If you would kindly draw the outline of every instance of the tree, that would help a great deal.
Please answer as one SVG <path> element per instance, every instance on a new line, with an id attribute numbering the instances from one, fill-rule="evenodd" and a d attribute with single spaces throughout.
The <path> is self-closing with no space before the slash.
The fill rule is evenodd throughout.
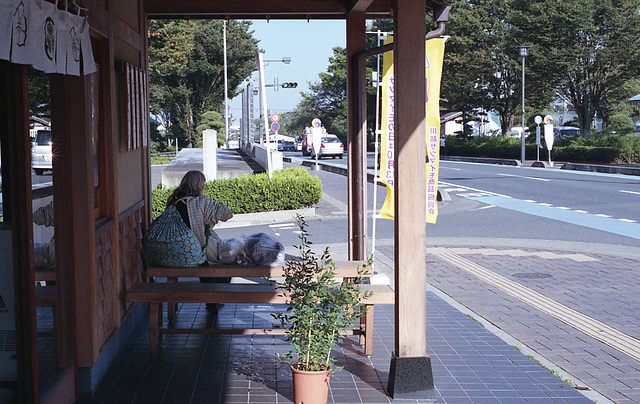
<path id="1" fill-rule="evenodd" d="M 177 137 L 194 145 L 198 144 L 202 135 L 195 130 L 204 111 L 223 111 L 224 97 L 223 22 L 216 20 L 153 20 L 149 22 L 150 98 L 152 111 L 161 117 L 172 137 Z M 258 41 L 252 38 L 251 21 L 232 21 L 227 22 L 227 52 L 228 94 L 231 99 L 238 93 L 237 88 L 255 69 L 255 53 Z"/>
<path id="2" fill-rule="evenodd" d="M 577 0 L 569 2 L 559 2 L 552 0 L 514 0 L 514 23 L 518 28 L 518 37 L 529 42 L 535 55 L 532 69 L 545 74 L 546 82 L 555 89 L 560 97 L 571 103 L 577 113 L 582 137 L 588 137 L 595 114 L 606 109 L 605 102 L 611 102 L 615 91 L 640 75 L 640 0 Z"/>
<path id="3" fill-rule="evenodd" d="M 447 26 L 447 34 L 452 36 L 447 40 L 441 89 L 442 105 L 446 109 L 471 113 L 478 110 L 494 110 L 499 114 L 503 134 L 508 134 L 521 112 L 521 77 L 522 73 L 521 60 L 518 55 L 520 42 L 515 35 L 516 31 L 512 19 L 512 0 L 468 0 L 455 2 L 451 15 L 451 20 Z M 552 94 L 548 88 L 539 86 L 535 72 L 527 71 L 527 107 L 539 108 L 549 103 Z"/>
<path id="4" fill-rule="evenodd" d="M 224 134 L 225 123 L 219 113 L 214 111 L 208 111 L 203 113 L 200 120 L 200 124 L 196 128 L 196 133 L 202 133 L 208 129 L 213 129 L 217 131 L 217 141 L 219 146 L 225 143 L 225 132 Z"/>

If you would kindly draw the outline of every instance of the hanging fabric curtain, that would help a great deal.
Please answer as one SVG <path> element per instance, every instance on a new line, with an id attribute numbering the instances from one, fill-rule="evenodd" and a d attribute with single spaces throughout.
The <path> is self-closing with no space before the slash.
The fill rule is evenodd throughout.
<path id="1" fill-rule="evenodd" d="M 63 10 L 59 9 L 57 0 L 55 4 L 44 0 L 0 0 L 0 58 L 18 64 L 32 65 L 35 69 L 48 73 L 57 73 L 71 75 L 89 74 L 96 71 L 90 40 L 89 27 L 85 9 L 76 6 L 78 13 L 71 13 L 67 11 L 67 1 Z M 84 10 L 85 16 L 79 15 Z"/>

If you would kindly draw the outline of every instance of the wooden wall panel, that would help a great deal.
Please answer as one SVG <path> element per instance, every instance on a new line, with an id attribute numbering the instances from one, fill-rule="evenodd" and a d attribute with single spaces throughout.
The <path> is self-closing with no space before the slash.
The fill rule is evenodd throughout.
<path id="1" fill-rule="evenodd" d="M 119 283 L 118 276 L 118 272 L 114 266 L 115 258 L 115 250 L 113 245 L 113 241 L 115 236 L 115 229 L 112 222 L 108 225 L 103 227 L 98 235 L 96 233 L 96 259 L 97 313 L 98 341 L 102 347 L 111 335 L 120 325 L 119 295 L 120 291 L 118 287 Z"/>
<path id="2" fill-rule="evenodd" d="M 142 272 L 141 250 L 142 226 L 145 202 L 141 201 L 119 216 L 119 226 L 120 232 L 119 236 L 120 248 L 120 265 L 122 274 L 121 295 L 121 304 L 122 314 L 126 313 L 126 304 L 124 300 L 124 291 L 133 284 L 140 281 Z"/>

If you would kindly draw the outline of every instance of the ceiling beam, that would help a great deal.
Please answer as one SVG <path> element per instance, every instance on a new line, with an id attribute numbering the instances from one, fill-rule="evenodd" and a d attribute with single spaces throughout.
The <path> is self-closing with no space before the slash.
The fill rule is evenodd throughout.
<path id="1" fill-rule="evenodd" d="M 186 18 L 191 17 L 200 18 L 263 19 L 345 19 L 348 11 L 366 11 L 368 18 L 391 18 L 391 0 L 237 0 L 232 1 L 216 0 L 144 0 L 144 9 L 150 18 Z"/>
<path id="2" fill-rule="evenodd" d="M 351 0 L 349 5 L 349 9 L 350 11 L 361 12 L 366 12 L 369 6 L 372 4 L 373 0 Z"/>

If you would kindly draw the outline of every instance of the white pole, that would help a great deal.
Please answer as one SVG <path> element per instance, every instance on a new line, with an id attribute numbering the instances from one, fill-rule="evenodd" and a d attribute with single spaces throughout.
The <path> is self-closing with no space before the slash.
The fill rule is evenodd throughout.
<path id="1" fill-rule="evenodd" d="M 229 147 L 228 141 L 229 137 L 228 108 L 228 88 L 227 65 L 227 52 L 226 29 L 226 25 L 227 21 L 225 19 L 223 22 L 223 29 L 224 65 L 224 86 L 225 108 L 224 114 L 225 130 L 225 145 L 228 150 Z"/>
<path id="2" fill-rule="evenodd" d="M 374 260 L 372 265 L 372 269 L 375 269 L 375 254 L 376 234 L 377 200 L 377 185 L 379 178 L 377 161 L 378 161 L 379 146 L 378 139 L 380 123 L 379 110 L 379 97 L 381 76 L 380 73 L 380 53 L 377 56 L 377 67 L 376 72 L 377 76 L 376 85 L 376 110 L 375 114 L 376 118 L 374 134 L 375 138 L 374 159 L 374 178 L 372 220 L 372 245 L 371 250 Z M 381 36 L 381 32 L 379 29 L 377 32 L 378 47 L 380 46 Z"/>
<path id="3" fill-rule="evenodd" d="M 270 180 L 272 177 L 271 150 L 269 139 L 269 129 L 267 111 L 267 104 L 265 87 L 264 66 L 263 57 L 262 52 L 256 51 L 256 57 L 258 66 L 260 82 L 261 98 L 264 127 L 264 134 L 266 141 L 267 163 L 267 169 Z"/>

